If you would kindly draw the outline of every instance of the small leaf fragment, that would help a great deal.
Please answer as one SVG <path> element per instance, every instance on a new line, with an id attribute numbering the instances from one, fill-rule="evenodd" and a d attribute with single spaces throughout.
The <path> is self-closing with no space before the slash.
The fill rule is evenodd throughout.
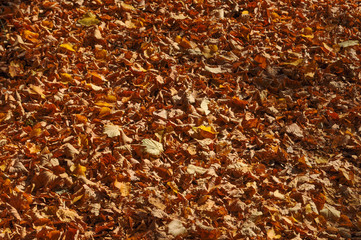
<path id="1" fill-rule="evenodd" d="M 196 127 L 196 128 L 202 131 L 203 131 L 213 134 L 217 134 L 217 132 L 212 128 L 214 127 L 208 126 L 200 125 L 202 126 Z"/>
<path id="2" fill-rule="evenodd" d="M 204 111 L 207 116 L 210 112 L 208 108 L 208 105 L 210 101 L 207 99 L 203 99 L 200 106 L 201 106 L 201 107 Z"/>
<path id="3" fill-rule="evenodd" d="M 68 43 L 63 43 L 65 44 L 61 44 L 60 47 L 70 51 L 75 52 L 75 49 L 74 49 L 72 44 Z"/>
<path id="4" fill-rule="evenodd" d="M 283 65 L 288 65 L 297 66 L 303 63 L 305 61 L 302 59 L 298 59 L 292 62 L 285 62 L 281 64 Z"/>

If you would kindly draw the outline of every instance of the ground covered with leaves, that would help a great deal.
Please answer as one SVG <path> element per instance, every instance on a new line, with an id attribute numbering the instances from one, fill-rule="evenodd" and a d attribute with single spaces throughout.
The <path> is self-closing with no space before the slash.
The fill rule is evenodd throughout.
<path id="1" fill-rule="evenodd" d="M 49 1 L 2 1 L 0 12 L 1 29 L 0 50 L 0 239 L 301 239 L 361 239 L 360 155 L 361 151 L 361 88 L 360 47 L 361 9 L 356 1 L 337 0 L 277 1 L 266 0 L 238 1 L 187 0 L 181 1 L 57 0 Z"/>

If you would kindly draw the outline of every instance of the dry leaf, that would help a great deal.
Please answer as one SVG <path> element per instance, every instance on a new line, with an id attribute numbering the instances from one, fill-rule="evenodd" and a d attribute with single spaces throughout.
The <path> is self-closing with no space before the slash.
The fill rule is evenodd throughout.
<path id="1" fill-rule="evenodd" d="M 143 139 L 142 142 L 141 146 L 143 147 L 145 152 L 152 155 L 157 156 L 162 155 L 160 154 L 164 151 L 163 146 L 162 144 L 152 139 Z"/>
<path id="2" fill-rule="evenodd" d="M 109 138 L 110 136 L 110 138 L 119 136 L 121 134 L 120 130 L 121 130 L 120 126 L 109 124 L 110 125 L 106 125 L 105 124 L 103 133 L 107 135 Z"/>
<path id="3" fill-rule="evenodd" d="M 83 16 L 82 19 L 78 20 L 79 23 L 84 26 L 88 27 L 89 26 L 96 25 L 101 22 L 99 21 L 101 20 L 98 20 L 94 14 L 90 12 L 89 12 Z"/>

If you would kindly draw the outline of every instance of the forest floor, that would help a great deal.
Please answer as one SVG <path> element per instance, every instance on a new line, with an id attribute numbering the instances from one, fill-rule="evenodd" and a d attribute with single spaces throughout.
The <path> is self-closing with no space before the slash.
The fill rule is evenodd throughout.
<path id="1" fill-rule="evenodd" d="M 308 239 L 361 239 L 361 79 L 361 8 L 355 0 L 297 0 L 213 1 L 209 0 L 159 1 L 80 0 L 22 1 L 0 1 L 0 239 L 7 239 Z"/>

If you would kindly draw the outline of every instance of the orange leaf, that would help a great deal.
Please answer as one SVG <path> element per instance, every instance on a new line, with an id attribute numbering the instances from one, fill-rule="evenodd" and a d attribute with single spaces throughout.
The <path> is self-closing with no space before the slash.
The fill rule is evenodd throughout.
<path id="1" fill-rule="evenodd" d="M 32 32 L 28 30 L 24 30 L 23 34 L 24 38 L 34 43 L 39 42 L 38 37 L 39 39 L 39 34 L 37 33 Z"/>
<path id="2" fill-rule="evenodd" d="M 75 116 L 77 121 L 81 123 L 86 123 L 87 121 L 87 117 L 84 116 L 79 114 L 76 114 Z"/>
<path id="3" fill-rule="evenodd" d="M 261 68 L 265 69 L 267 66 L 267 60 L 264 56 L 260 55 L 258 55 L 253 59 L 258 63 L 259 63 Z"/>

